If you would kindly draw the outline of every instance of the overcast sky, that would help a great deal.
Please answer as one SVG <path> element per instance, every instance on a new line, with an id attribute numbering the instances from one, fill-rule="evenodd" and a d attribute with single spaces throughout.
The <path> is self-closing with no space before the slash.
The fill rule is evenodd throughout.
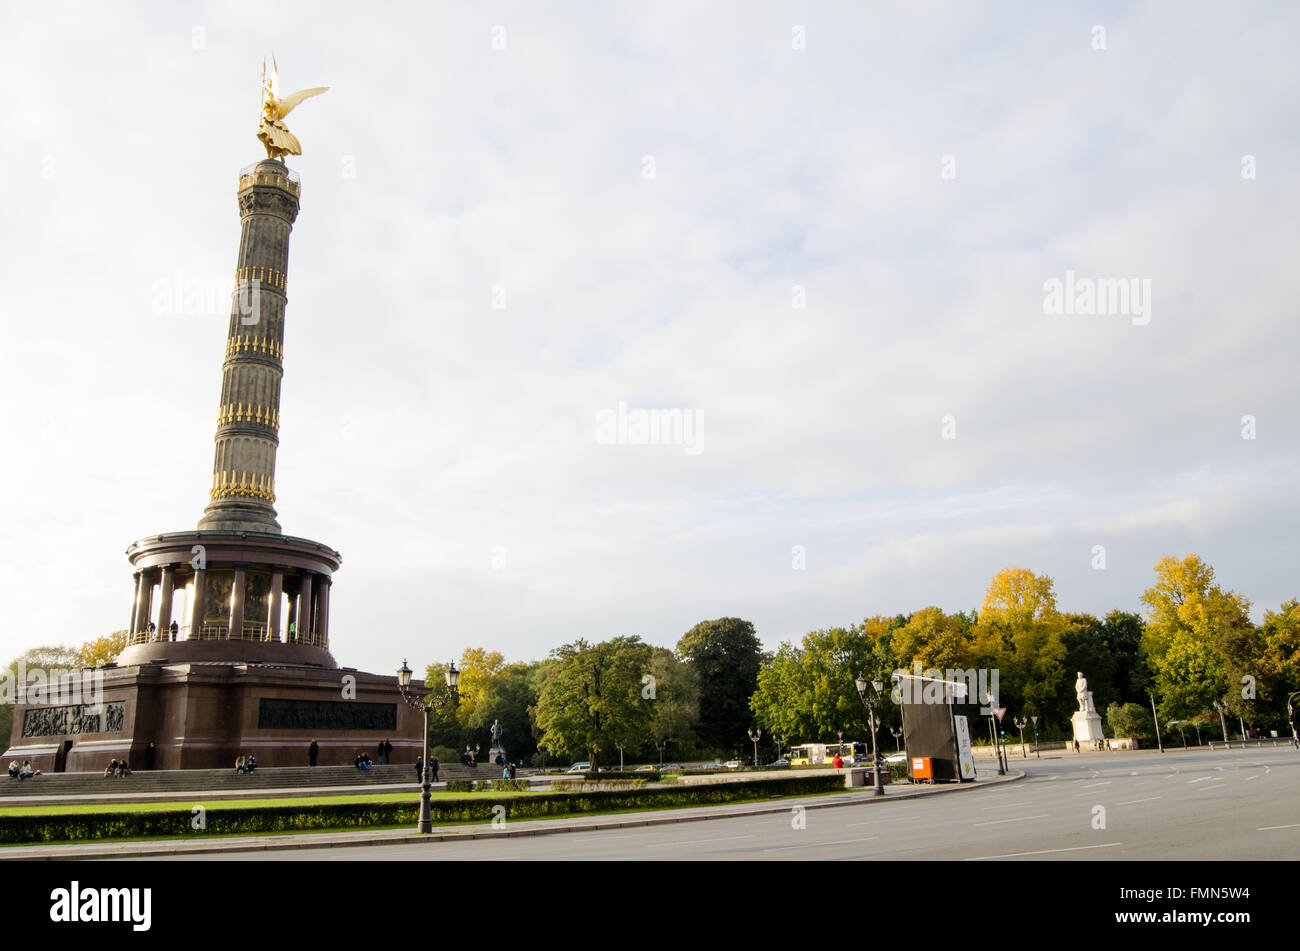
<path id="1" fill-rule="evenodd" d="M 136 538 L 195 527 L 206 498 L 239 225 L 235 194 L 239 170 L 265 155 L 255 136 L 262 57 L 275 52 L 284 90 L 330 85 L 286 120 L 301 142 L 302 205 L 292 238 L 276 495 L 284 532 L 326 542 L 344 555 L 331 600 L 331 649 L 341 663 L 379 672 L 450 658 L 479 644 L 530 660 L 569 640 L 631 634 L 668 646 L 703 618 L 749 618 L 766 645 L 875 614 L 978 607 L 992 574 L 1009 563 L 1052 575 L 1063 611 L 1138 610 L 1158 557 L 1197 551 L 1261 613 L 1300 593 L 1297 397 L 1299 10 L 1294 4 L 874 4 L 870 3 L 3 4 L 0 161 L 0 402 L 6 418 L 0 648 L 5 660 L 38 643 L 77 643 L 127 626 L 132 590 L 124 548 Z M 1068 275 L 1150 288 L 1141 313 L 1047 314 L 1045 286 Z M 682 409 L 696 427 L 691 445 L 612 444 L 599 424 L 625 410 Z M 215 289 L 211 302 L 165 300 L 176 285 Z"/>

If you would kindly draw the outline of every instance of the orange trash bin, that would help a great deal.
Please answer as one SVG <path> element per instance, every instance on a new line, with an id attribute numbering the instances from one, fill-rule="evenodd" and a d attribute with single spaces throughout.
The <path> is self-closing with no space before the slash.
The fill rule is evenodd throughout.
<path id="1" fill-rule="evenodd" d="M 913 782 L 923 779 L 932 782 L 934 781 L 933 766 L 932 758 L 928 757 L 910 757 L 912 777 Z"/>

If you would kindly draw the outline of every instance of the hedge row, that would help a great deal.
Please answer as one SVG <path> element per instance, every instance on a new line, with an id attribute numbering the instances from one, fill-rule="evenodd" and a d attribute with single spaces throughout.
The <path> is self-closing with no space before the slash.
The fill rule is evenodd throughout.
<path id="1" fill-rule="evenodd" d="M 328 803 L 288 806 L 235 807 L 149 812 L 0 816 L 0 844 L 96 840 L 136 837 L 191 837 L 365 827 L 413 825 L 418 819 L 419 800 L 414 796 L 408 803 Z M 579 813 L 724 803 L 756 798 L 821 793 L 844 788 L 840 775 L 760 780 L 740 783 L 668 788 L 641 788 L 550 793 L 507 799 L 495 804 L 490 797 L 467 799 L 435 799 L 430 803 L 434 823 L 488 822 L 495 818 L 494 808 L 502 805 L 509 820 Z"/>

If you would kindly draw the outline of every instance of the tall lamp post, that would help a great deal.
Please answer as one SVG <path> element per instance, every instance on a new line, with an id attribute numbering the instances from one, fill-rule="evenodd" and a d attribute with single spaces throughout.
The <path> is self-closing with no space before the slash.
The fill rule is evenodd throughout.
<path id="1" fill-rule="evenodd" d="M 1006 770 L 1003 761 L 1001 747 L 998 739 L 997 732 L 996 717 L 994 703 L 994 699 L 991 692 L 986 692 L 984 699 L 990 711 L 990 731 L 998 766 L 998 775 L 1006 775 Z"/>
<path id="2" fill-rule="evenodd" d="M 1025 747 L 1024 734 L 1024 728 L 1029 721 L 1023 716 L 1014 717 L 1014 722 L 1019 731 L 1022 745 L 1022 759 L 1027 759 L 1027 752 Z"/>
<path id="3" fill-rule="evenodd" d="M 399 686 L 403 698 L 410 707 L 423 712 L 424 720 L 422 791 L 419 818 L 417 829 L 419 833 L 432 834 L 431 808 L 430 804 L 431 796 L 430 739 L 431 715 L 434 710 L 449 706 L 454 707 L 458 701 L 457 686 L 459 673 L 453 662 L 448 665 L 445 675 L 448 692 L 445 696 L 425 699 L 408 694 L 408 688 L 411 684 L 412 672 L 404 658 L 402 667 L 397 671 Z"/>
<path id="4" fill-rule="evenodd" d="M 655 739 L 653 742 L 659 754 L 659 765 L 662 770 L 663 764 L 663 755 L 669 740 L 665 739 Z"/>
<path id="5" fill-rule="evenodd" d="M 901 751 L 901 738 L 903 734 L 903 728 L 900 726 L 896 728 L 891 726 L 890 731 L 896 741 L 896 753 Z"/>
<path id="6" fill-rule="evenodd" d="M 861 673 L 854 683 L 860 698 L 868 712 L 871 730 L 874 777 L 874 790 L 876 795 L 880 796 L 885 794 L 880 770 L 881 760 L 877 746 L 876 729 L 876 707 L 880 700 L 883 692 L 883 681 L 877 676 L 869 684 Z M 875 692 L 868 696 L 868 685 Z"/>
<path id="7" fill-rule="evenodd" d="M 1300 696 L 1300 690 L 1290 694 L 1287 699 L 1287 711 L 1288 723 L 1292 732 L 1292 742 L 1294 746 L 1300 747 L 1300 732 L 1297 728 L 1297 723 L 1293 703 L 1296 698 Z"/>
<path id="8" fill-rule="evenodd" d="M 1223 734 L 1225 745 L 1229 743 L 1228 736 L 1226 732 L 1226 719 L 1225 717 L 1226 705 L 1219 700 L 1214 700 L 1213 705 L 1214 709 L 1219 713 L 1221 721 L 1221 729 Z"/>
<path id="9" fill-rule="evenodd" d="M 754 765 L 756 769 L 759 765 L 759 761 L 757 748 L 759 739 L 761 739 L 762 733 L 761 728 L 754 729 L 752 728 L 747 731 L 754 748 Z"/>
<path id="10" fill-rule="evenodd" d="M 1163 743 L 1161 735 L 1157 709 L 1154 696 L 1154 692 L 1149 692 L 1149 696 L 1151 701 L 1151 705 L 1159 750 L 1162 754 L 1164 751 Z"/>
<path id="11" fill-rule="evenodd" d="M 776 760 L 783 758 L 784 752 L 784 746 L 786 739 L 786 734 L 775 734 L 770 736 L 776 747 Z"/>

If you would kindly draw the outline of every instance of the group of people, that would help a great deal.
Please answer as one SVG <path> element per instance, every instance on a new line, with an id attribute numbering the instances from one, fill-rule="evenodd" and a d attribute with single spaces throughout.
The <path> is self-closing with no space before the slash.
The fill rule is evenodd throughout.
<path id="1" fill-rule="evenodd" d="M 109 763 L 106 767 L 104 773 L 104 778 L 117 777 L 125 777 L 131 773 L 127 760 L 114 758 Z"/>
<path id="2" fill-rule="evenodd" d="M 29 760 L 25 760 L 21 766 L 15 760 L 10 763 L 8 767 L 8 774 L 11 778 L 15 778 L 20 780 L 37 776 L 42 775 L 42 771 L 33 768 Z"/>
<path id="3" fill-rule="evenodd" d="M 235 767 L 237 772 L 251 774 L 255 769 L 257 765 L 256 757 L 252 753 L 245 755 L 240 755 L 236 760 Z"/>
<path id="4" fill-rule="evenodd" d="M 371 770 L 375 766 L 368 754 L 364 752 L 358 754 L 355 760 L 355 764 L 358 769 L 365 770 Z"/>
<path id="5" fill-rule="evenodd" d="M 393 746 L 390 741 L 384 740 L 378 744 L 377 755 L 379 764 L 392 764 L 392 756 Z"/>
<path id="6" fill-rule="evenodd" d="M 430 783 L 439 782 L 438 772 L 439 768 L 439 760 L 435 757 L 431 757 L 429 764 L 430 774 Z M 424 779 L 424 767 L 423 756 L 418 756 L 415 767 L 417 782 L 423 783 Z"/>

